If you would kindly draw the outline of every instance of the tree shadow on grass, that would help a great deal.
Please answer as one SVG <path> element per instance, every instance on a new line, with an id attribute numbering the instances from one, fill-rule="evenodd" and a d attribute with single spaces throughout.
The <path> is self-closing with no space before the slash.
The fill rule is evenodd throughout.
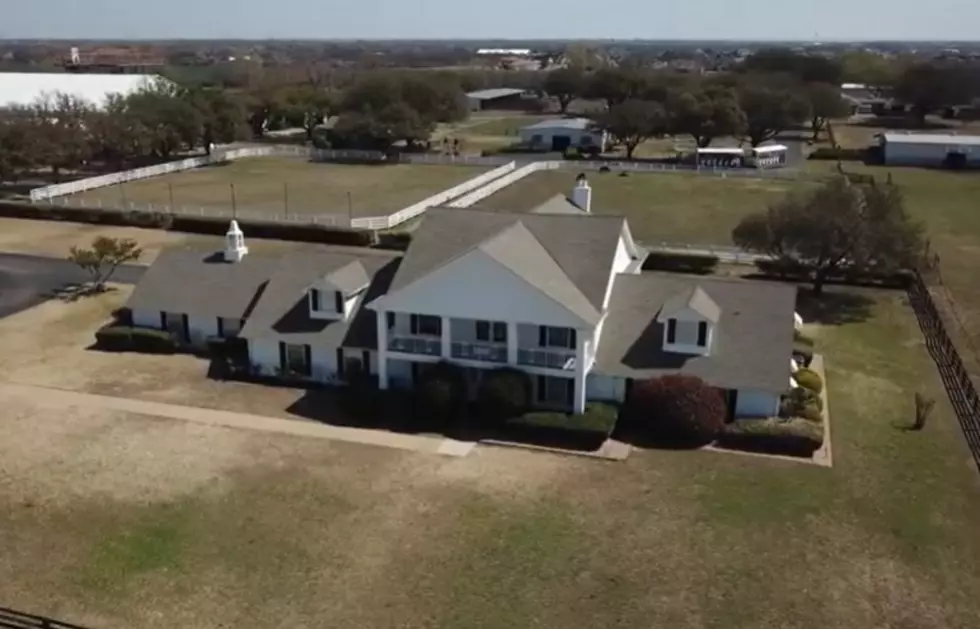
<path id="1" fill-rule="evenodd" d="M 912 116 L 894 115 L 896 116 L 881 116 L 868 119 L 849 122 L 842 126 L 848 126 L 870 128 L 883 128 L 905 130 L 917 130 L 921 131 L 932 130 L 947 130 L 956 128 L 956 125 L 947 122 L 931 120 L 926 120 L 923 125 L 916 117 Z"/>
<path id="2" fill-rule="evenodd" d="M 840 325 L 852 323 L 859 323 L 867 320 L 872 316 L 874 300 L 866 295 L 854 291 L 838 290 L 824 290 L 822 294 L 816 295 L 810 289 L 801 289 L 798 294 L 797 303 L 797 311 L 806 323 L 816 323 L 824 325 Z"/>
<path id="3" fill-rule="evenodd" d="M 69 283 L 58 287 L 45 294 L 45 298 L 56 299 L 69 303 L 73 303 L 81 299 L 110 293 L 117 290 L 115 287 L 107 286 L 98 287 L 90 283 Z"/>

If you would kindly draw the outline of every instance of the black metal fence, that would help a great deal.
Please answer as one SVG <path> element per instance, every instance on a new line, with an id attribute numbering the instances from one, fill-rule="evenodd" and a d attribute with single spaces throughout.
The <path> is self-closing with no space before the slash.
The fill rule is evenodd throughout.
<path id="1" fill-rule="evenodd" d="M 80 626 L 37 615 L 20 612 L 4 607 L 0 607 L 0 628 L 5 629 L 87 629 Z"/>
<path id="2" fill-rule="evenodd" d="M 980 469 L 980 397 L 966 368 L 947 330 L 946 325 L 936 305 L 925 279 L 920 271 L 916 271 L 909 285 L 908 292 L 909 301 L 915 313 L 926 342 L 927 348 L 939 371 L 941 378 L 976 464 Z"/>

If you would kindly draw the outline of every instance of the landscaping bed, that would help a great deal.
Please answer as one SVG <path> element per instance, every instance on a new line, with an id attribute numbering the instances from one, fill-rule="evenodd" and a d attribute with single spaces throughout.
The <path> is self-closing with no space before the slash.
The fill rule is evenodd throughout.
<path id="1" fill-rule="evenodd" d="M 772 418 L 768 419 L 743 419 L 734 421 L 723 429 L 715 443 L 719 447 L 743 451 L 810 458 L 823 444 L 824 431 L 821 423 L 801 418 Z"/>
<path id="2" fill-rule="evenodd" d="M 590 451 L 598 450 L 609 437 L 615 427 L 620 410 L 614 405 L 599 403 L 589 403 L 583 414 L 577 415 L 558 412 L 534 411 L 493 424 L 482 422 L 477 427 L 482 439 L 522 443 L 551 448 Z"/>

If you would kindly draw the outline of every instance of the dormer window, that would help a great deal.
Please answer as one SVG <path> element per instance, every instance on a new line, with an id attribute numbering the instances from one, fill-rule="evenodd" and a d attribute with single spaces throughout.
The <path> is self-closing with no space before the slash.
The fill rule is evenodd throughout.
<path id="1" fill-rule="evenodd" d="M 663 347 L 665 351 L 683 354 L 706 355 L 710 352 L 713 337 L 720 318 L 720 309 L 707 293 L 698 286 L 670 297 L 663 305 L 657 319 L 664 327 Z"/>
<path id="2" fill-rule="evenodd" d="M 339 291 L 325 291 L 317 288 L 314 288 L 309 290 L 310 302 L 310 307 L 313 312 L 328 313 L 335 314 L 344 312 L 344 301 L 343 296 Z M 329 297 L 331 292 L 333 296 L 332 305 Z"/>

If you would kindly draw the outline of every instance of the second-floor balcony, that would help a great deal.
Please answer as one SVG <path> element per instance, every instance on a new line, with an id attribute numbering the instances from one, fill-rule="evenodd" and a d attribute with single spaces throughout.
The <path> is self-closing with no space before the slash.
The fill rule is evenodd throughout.
<path id="1" fill-rule="evenodd" d="M 441 355 L 442 351 L 442 346 L 441 339 L 422 336 L 394 336 L 389 339 L 388 350 L 397 352 L 435 356 Z"/>
<path id="2" fill-rule="evenodd" d="M 521 365 L 566 370 L 571 370 L 575 368 L 576 352 L 569 350 L 551 348 L 553 349 L 518 349 L 518 364 Z"/>
<path id="3" fill-rule="evenodd" d="M 451 354 L 453 358 L 460 359 L 499 363 L 506 363 L 508 360 L 508 352 L 506 344 L 477 343 L 465 342 L 453 342 L 451 345 Z"/>

